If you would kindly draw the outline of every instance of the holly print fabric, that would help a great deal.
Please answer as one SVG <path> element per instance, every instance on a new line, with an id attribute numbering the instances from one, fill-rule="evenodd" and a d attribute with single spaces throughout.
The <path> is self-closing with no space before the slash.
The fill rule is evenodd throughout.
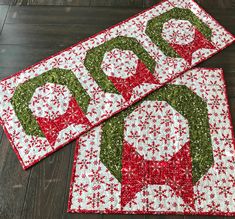
<path id="1" fill-rule="evenodd" d="M 194 2 L 190 0 L 167 0 L 127 20 L 34 65 L 0 82 L 0 121 L 24 169 L 28 168 L 64 145 L 101 123 L 115 114 L 130 106 L 148 94 L 161 87 L 198 63 L 208 58 L 233 42 L 235 38 L 223 28 L 210 16 Z M 203 172 L 203 166 L 197 176 L 192 177 L 196 180 Z M 207 159 L 206 166 L 210 164 L 211 159 Z M 187 143 L 187 138 L 182 140 L 182 144 Z M 153 156 L 149 150 L 146 156 Z M 121 171 L 116 166 L 118 175 Z M 181 124 L 181 118 L 178 118 L 178 123 Z M 176 111 L 168 112 L 174 115 Z M 195 101 L 200 105 L 204 103 Z M 206 150 L 210 147 L 207 143 Z M 167 104 L 166 109 L 170 110 Z M 205 119 L 201 118 L 204 124 Z"/>
<path id="2" fill-rule="evenodd" d="M 68 212 L 90 213 L 160 214 L 167 214 L 174 213 L 179 214 L 222 215 L 235 215 L 235 144 L 222 69 L 208 69 L 198 68 L 189 71 L 149 95 L 120 113 L 112 117 L 99 126 L 84 134 L 77 140 L 70 191 Z"/>

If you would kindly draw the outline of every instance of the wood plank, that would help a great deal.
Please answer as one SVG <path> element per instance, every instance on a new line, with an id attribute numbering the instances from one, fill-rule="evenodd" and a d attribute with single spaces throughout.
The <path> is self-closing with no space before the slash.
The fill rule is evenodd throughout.
<path id="1" fill-rule="evenodd" d="M 145 219 L 146 217 L 146 219 L 149 217 L 145 215 L 136 215 L 132 214 L 126 215 L 121 214 L 123 215 L 117 214 L 105 214 L 104 216 L 103 214 L 103 219 Z M 155 217 L 156 219 L 156 216 Z"/>
<path id="2" fill-rule="evenodd" d="M 50 25 L 30 24 L 24 25 L 26 24 L 5 24 L 4 30 L 2 31 L 2 35 L 0 40 L 0 44 L 15 45 L 32 45 L 30 46 L 39 45 L 50 46 L 52 41 L 54 45 L 63 45 L 68 46 L 76 43 L 83 39 L 96 33 L 110 26 L 110 24 L 99 24 L 95 25 L 91 24 L 87 25 L 83 24 L 57 25 Z"/>
<path id="3" fill-rule="evenodd" d="M 143 0 L 49 0 L 51 1 L 45 0 L 15 0 L 13 4 L 14 5 L 18 5 L 22 6 L 31 5 L 35 6 L 36 5 L 54 5 L 59 6 L 57 5 L 70 6 L 84 6 L 101 7 L 99 6 L 106 7 L 135 7 L 142 8 L 143 6 Z"/>
<path id="4" fill-rule="evenodd" d="M 24 24 L 74 24 L 96 24 L 107 25 L 114 24 L 127 18 L 138 13 L 142 9 L 134 9 L 108 8 L 110 9 L 99 7 L 90 8 L 84 7 L 54 7 L 50 6 L 44 7 L 19 7 L 11 7 L 6 20 L 6 24 L 14 23 L 15 24 L 23 23 Z"/>
<path id="5" fill-rule="evenodd" d="M 90 0 L 90 6 L 97 6 L 95 7 L 100 6 L 106 6 L 111 7 L 109 6 L 116 7 L 129 7 L 133 8 L 137 7 L 138 8 L 142 8 L 143 6 L 143 1 L 141 0 Z"/>
<path id="6" fill-rule="evenodd" d="M 146 215 L 146 219 L 158 219 L 156 218 L 163 219 L 184 219 L 184 216 L 182 215 L 162 215 L 158 216 L 154 215 Z"/>
<path id="7" fill-rule="evenodd" d="M 206 10 L 210 10 L 211 8 L 216 9 L 214 8 L 224 9 L 235 8 L 235 0 L 207 0 L 208 1 L 201 0 L 197 0 L 195 1 L 206 9 Z"/>
<path id="8" fill-rule="evenodd" d="M 67 196 L 66 198 L 65 195 L 69 189 L 67 180 L 71 173 L 69 168 L 70 162 L 71 148 L 74 148 L 74 141 L 58 151 L 42 161 L 32 168 L 31 172 L 31 176 L 28 185 L 28 189 L 26 193 L 24 204 L 21 217 L 22 219 L 29 218 L 60 218 L 64 213 L 64 200 L 67 200 Z"/>
<path id="9" fill-rule="evenodd" d="M 0 56 L 1 63 L 0 68 L 0 79 L 4 79 L 3 78 L 13 74 L 14 73 L 41 60 L 51 54 L 51 55 L 60 50 L 61 50 L 61 48 L 58 44 L 58 48 L 48 47 L 36 47 L 30 46 L 10 45 L 1 45 Z"/>
<path id="10" fill-rule="evenodd" d="M 192 216 L 188 216 L 188 215 L 183 218 L 185 219 L 226 219 L 226 217 L 220 216 L 196 216 L 198 215 Z"/>
<path id="11" fill-rule="evenodd" d="M 41 5 L 45 6 L 49 5 L 60 6 L 89 6 L 90 4 L 90 0 L 48 0 L 50 1 L 46 0 L 14 0 L 13 5 L 26 6 L 36 6 Z"/>
<path id="12" fill-rule="evenodd" d="M 103 219 L 103 215 L 99 214 L 87 214 L 89 213 L 83 214 L 72 213 L 68 213 L 61 216 L 63 217 L 61 218 L 66 219 Z M 114 219 L 116 219 L 115 216 Z"/>
<path id="13" fill-rule="evenodd" d="M 24 171 L 20 165 L 15 153 L 11 147 L 9 141 L 4 133 L 0 145 L 0 177 L 0 218 L 8 219 L 12 218 L 16 218 L 16 219 L 20 218 L 21 210 L 23 206 L 22 204 L 24 199 L 27 188 L 31 170 Z"/>
<path id="14" fill-rule="evenodd" d="M 233 129 L 235 132 L 235 98 L 229 98 L 229 102 L 228 100 L 229 103 L 231 116 L 232 118 Z"/>
<path id="15" fill-rule="evenodd" d="M 143 3 L 143 7 L 146 8 L 150 7 L 160 2 L 161 1 L 155 0 L 144 0 Z"/>
<path id="16" fill-rule="evenodd" d="M 12 2 L 12 0 L 0 0 L 0 5 L 10 5 Z"/>
<path id="17" fill-rule="evenodd" d="M 5 21 L 9 7 L 8 5 L 0 5 L 0 34 L 1 34 Z"/>

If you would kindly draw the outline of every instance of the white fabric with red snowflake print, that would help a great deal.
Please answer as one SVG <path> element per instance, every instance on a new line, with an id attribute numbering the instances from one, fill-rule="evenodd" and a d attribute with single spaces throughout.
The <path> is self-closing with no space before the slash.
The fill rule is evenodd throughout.
<path id="1" fill-rule="evenodd" d="M 228 46 L 234 41 L 234 37 L 219 24 L 192 0 L 166 0 L 161 3 L 127 20 L 38 63 L 0 82 L 0 121 L 24 169 L 26 169 L 100 123 L 126 108 L 192 67 Z M 151 148 L 152 143 L 149 139 L 149 148 L 142 151 L 149 158 L 166 146 Z M 171 116 L 169 123 L 182 128 L 183 132 L 187 125 L 180 117 L 173 121 Z M 172 145 L 176 136 L 171 134 L 171 128 L 162 126 L 162 129 L 169 129 L 164 138 Z M 179 151 L 187 139 L 186 135 L 176 147 Z M 177 113 L 166 106 L 170 114 L 177 117 Z M 155 139 L 154 143 L 160 144 L 164 139 Z M 158 161 L 166 155 L 162 154 L 157 157 Z M 162 33 L 156 28 L 162 25 Z M 137 148 L 142 149 L 141 140 Z M 145 134 L 141 132 L 140 138 L 144 138 Z M 171 154 L 169 147 L 166 152 Z"/>
<path id="2" fill-rule="evenodd" d="M 137 152 L 141 155 L 148 160 L 158 160 L 156 161 L 166 160 L 164 161 L 170 160 L 173 154 L 180 150 L 183 145 L 189 141 L 188 126 L 188 121 L 165 101 L 146 101 L 141 104 L 139 108 L 132 112 L 125 120 L 124 140 L 135 146 Z"/>
<path id="3" fill-rule="evenodd" d="M 163 25 L 162 35 L 164 39 L 170 43 L 178 44 L 182 45 L 186 45 L 192 42 L 193 42 L 195 34 L 195 29 L 193 25 L 188 21 L 183 20 L 179 20 L 171 19 Z"/>
<path id="4" fill-rule="evenodd" d="M 29 106 L 34 115 L 38 117 L 55 118 L 59 116 L 59 115 L 63 115 L 67 110 L 69 106 L 69 101 L 71 97 L 71 94 L 67 87 L 60 85 L 56 84 L 46 83 L 45 85 L 36 89 Z"/>
<path id="5" fill-rule="evenodd" d="M 118 180 L 101 158 L 102 151 L 101 141 L 106 138 L 102 125 L 81 136 L 78 140 L 74 160 L 69 199 L 68 212 L 93 213 L 157 214 L 169 214 L 173 213 L 180 214 L 221 215 L 235 215 L 235 143 L 234 138 L 222 69 L 209 69 L 198 68 L 189 71 L 169 83 L 173 85 L 185 86 L 206 103 L 208 114 L 209 133 L 211 141 L 213 161 L 195 183 L 192 182 L 192 164 L 193 160 L 192 141 L 190 133 L 189 121 L 165 101 L 152 101 L 143 99 L 141 103 L 123 120 L 124 128 L 122 155 L 122 179 Z M 153 174 L 156 167 L 167 169 L 159 174 Z M 126 183 L 127 178 L 129 178 L 128 192 L 123 184 Z M 188 182 L 183 185 L 182 178 Z M 143 171 L 147 171 L 146 175 L 141 175 Z M 144 186 L 140 187 L 141 182 Z M 139 190 L 135 188 L 139 186 Z"/>

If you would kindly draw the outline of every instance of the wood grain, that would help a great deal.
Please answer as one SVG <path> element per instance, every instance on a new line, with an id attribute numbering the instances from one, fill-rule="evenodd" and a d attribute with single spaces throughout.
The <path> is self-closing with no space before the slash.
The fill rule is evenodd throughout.
<path id="1" fill-rule="evenodd" d="M 19 70 L 29 66 L 75 43 L 80 40 L 88 37 L 137 13 L 143 8 L 151 6 L 160 1 L 145 0 L 45 0 L 0 0 L 0 28 L 3 27 L 0 37 L 0 79 L 12 74 Z M 208 217 L 191 216 L 143 215 L 126 215 L 70 214 L 66 213 L 69 187 L 74 150 L 75 146 L 74 142 L 48 157 L 27 171 L 23 171 L 6 137 L 0 127 L 0 219 L 13 219 L 17 218 L 26 219 L 61 219 L 74 218 L 89 219 L 160 219 L 175 219 L 210 218 Z M 202 67 L 216 67 L 224 69 L 229 99 L 233 120 L 233 125 L 235 125 L 235 46 L 231 46 L 209 60 L 199 65 Z M 235 4 L 235 0 L 197 0 L 208 12 L 215 16 L 217 20 L 234 34 L 235 30 L 234 24 L 235 20 L 234 12 Z M 217 219 L 224 217 L 212 217 Z"/>
<path id="2" fill-rule="evenodd" d="M 9 7 L 8 5 L 1 5 L 0 3 L 0 32 L 1 34 L 4 25 L 7 14 Z"/>
<path id="3" fill-rule="evenodd" d="M 90 0 L 14 0 L 13 3 L 13 5 L 18 5 L 22 6 L 33 5 L 39 6 L 40 5 L 45 6 L 49 5 L 58 6 L 90 6 Z"/>
<path id="4" fill-rule="evenodd" d="M 12 0 L 0 0 L 0 5 L 10 5 L 12 2 Z"/>

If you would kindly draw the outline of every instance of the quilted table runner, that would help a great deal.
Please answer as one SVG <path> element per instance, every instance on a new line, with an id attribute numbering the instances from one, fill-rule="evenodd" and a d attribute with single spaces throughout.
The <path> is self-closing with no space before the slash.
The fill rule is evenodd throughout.
<path id="1" fill-rule="evenodd" d="M 76 149 L 71 184 L 68 211 L 84 213 L 120 213 L 143 214 L 170 214 L 235 215 L 235 145 L 230 115 L 222 69 L 202 69 L 198 68 L 187 72 L 128 108 L 120 113 L 112 117 L 99 126 L 79 138 Z"/>
<path id="2" fill-rule="evenodd" d="M 233 42 L 235 38 L 221 26 L 192 0 L 167 0 L 123 22 L 38 63 L 0 82 L 0 113 L 1 123 L 24 169 L 29 167 L 87 131 L 126 108 L 178 76 L 198 63 L 208 58 Z M 169 104 L 165 103 L 164 108 L 172 113 Z M 194 176 L 196 181 L 199 176 Z M 179 120 L 184 119 L 179 116 Z M 190 147 L 187 143 L 185 147 Z"/>

